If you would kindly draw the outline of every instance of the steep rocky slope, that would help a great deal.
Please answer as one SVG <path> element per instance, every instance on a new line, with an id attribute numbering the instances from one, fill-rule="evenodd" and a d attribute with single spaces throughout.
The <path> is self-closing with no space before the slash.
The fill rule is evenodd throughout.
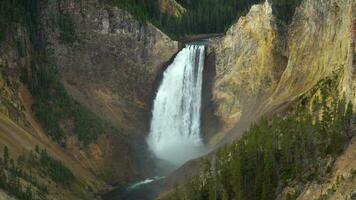
<path id="1" fill-rule="evenodd" d="M 50 155 L 71 169 L 76 178 L 76 184 L 71 188 L 54 187 L 50 186 L 50 198 L 57 199 L 79 199 L 94 198 L 90 195 L 103 189 L 105 183 L 114 184 L 124 184 L 153 172 L 149 153 L 146 147 L 145 138 L 148 131 L 150 104 L 154 91 L 155 81 L 165 65 L 178 50 L 178 43 L 173 41 L 151 24 L 138 21 L 128 13 L 118 8 L 102 5 L 97 0 L 83 1 L 70 0 L 66 1 L 57 1 L 41 2 L 39 15 L 42 28 L 40 32 L 41 45 L 46 46 L 46 56 L 49 64 L 58 68 L 62 83 L 71 97 L 108 123 L 117 131 L 99 135 L 97 140 L 87 145 L 82 144 L 74 134 L 71 119 L 60 122 L 60 126 L 68 136 L 66 148 L 62 147 L 51 140 L 33 111 L 33 103 L 37 101 L 26 88 L 30 85 L 24 85 L 22 80 L 23 70 L 31 72 L 34 56 L 34 50 L 31 45 L 30 34 L 26 27 L 19 24 L 11 36 L 0 42 L 0 139 L 0 149 L 7 145 L 13 158 L 33 150 L 36 145 L 46 149 Z"/>
<path id="2" fill-rule="evenodd" d="M 111 121 L 120 128 L 124 128 L 134 120 L 138 112 L 148 108 L 153 89 L 153 83 L 157 74 L 164 65 L 178 49 L 178 44 L 170 39 L 150 24 L 144 24 L 135 20 L 131 15 L 121 9 L 101 6 L 97 1 L 87 1 L 81 5 L 73 1 L 67 1 L 58 7 L 56 2 L 48 4 L 44 14 L 44 24 L 48 27 L 47 34 L 49 42 L 48 49 L 53 51 L 52 57 L 59 68 L 67 88 L 74 97 L 86 105 L 94 108 L 103 117 Z M 68 43 L 61 41 L 58 32 L 53 32 L 51 22 L 58 19 L 63 13 L 69 15 L 74 26 L 77 39 L 74 43 Z M 127 112 L 126 108 L 131 108 L 135 112 Z"/>
<path id="3" fill-rule="evenodd" d="M 78 159 L 85 165 L 92 166 L 99 175 L 103 173 L 114 183 L 118 180 L 128 180 L 133 174 L 139 175 L 141 168 L 147 167 L 146 162 L 149 156 L 146 148 L 145 137 L 147 133 L 151 99 L 154 92 L 154 81 L 164 65 L 178 50 L 178 43 L 173 41 L 152 25 L 137 21 L 128 13 L 118 8 L 101 5 L 97 0 L 89 1 L 57 1 L 49 2 L 44 9 L 42 21 L 44 25 L 48 42 L 48 52 L 54 52 L 49 57 L 59 69 L 64 86 L 72 97 L 118 129 L 121 136 L 106 136 L 101 138 L 85 152 L 79 149 L 77 143 L 73 142 L 69 147 Z M 74 40 L 69 42 L 64 40 L 61 36 L 61 29 L 52 25 L 53 21 L 58 21 L 63 16 L 67 16 L 68 23 L 72 23 L 75 36 Z"/>
<path id="4" fill-rule="evenodd" d="M 345 92 L 349 99 L 354 98 L 353 86 L 354 50 L 354 30 L 351 25 L 354 23 L 355 1 L 347 0 L 324 1 L 320 0 L 304 0 L 298 8 L 291 23 L 287 25 L 277 21 L 272 12 L 272 6 L 267 2 L 260 5 L 253 6 L 248 14 L 231 27 L 223 38 L 211 40 L 210 51 L 216 55 L 216 68 L 217 74 L 213 88 L 214 103 L 216 108 L 215 113 L 219 118 L 222 129 L 218 135 L 211 139 L 211 143 L 216 143 L 230 133 L 225 139 L 237 137 L 244 130 L 248 127 L 250 123 L 269 113 L 275 112 L 287 106 L 290 102 L 310 89 L 321 79 L 326 77 L 339 68 L 345 69 L 345 76 L 344 87 L 340 89 L 340 93 Z"/>
<path id="5" fill-rule="evenodd" d="M 42 149 L 46 149 L 49 154 L 54 158 L 64 163 L 75 174 L 76 180 L 72 185 L 78 189 L 75 193 L 67 188 L 59 187 L 52 181 L 47 181 L 48 189 L 50 193 L 49 198 L 54 199 L 62 199 L 85 198 L 89 197 L 93 193 L 86 191 L 86 187 L 91 187 L 93 192 L 98 192 L 104 185 L 103 181 L 94 176 L 94 174 L 80 165 L 76 159 L 65 150 L 51 140 L 43 130 L 34 115 L 31 109 L 31 104 L 32 100 L 31 96 L 26 88 L 20 80 L 20 71 L 28 66 L 31 53 L 30 43 L 26 30 L 19 26 L 10 40 L 0 41 L 0 90 L 0 105 L 1 109 L 0 116 L 0 141 L 1 155 L 3 155 L 4 145 L 8 147 L 11 158 L 17 159 L 18 156 L 26 154 L 35 149 L 36 144 Z M 8 196 L 1 192 L 0 199 L 7 199 Z M 17 49 L 13 44 L 17 40 Z"/>
<path id="6" fill-rule="evenodd" d="M 216 107 L 216 115 L 219 117 L 222 128 L 221 132 L 227 132 L 235 127 L 236 123 L 240 122 L 238 128 L 251 118 L 257 106 L 265 99 L 272 94 L 285 67 L 286 63 L 286 59 L 283 55 L 284 50 L 283 41 L 284 37 L 279 35 L 278 30 L 277 23 L 273 15 L 271 6 L 267 3 L 266 4 L 253 6 L 248 14 L 244 17 L 240 18 L 238 22 L 231 27 L 223 38 L 211 41 L 210 51 L 216 55 L 216 75 L 215 82 L 213 86 L 213 97 Z"/>

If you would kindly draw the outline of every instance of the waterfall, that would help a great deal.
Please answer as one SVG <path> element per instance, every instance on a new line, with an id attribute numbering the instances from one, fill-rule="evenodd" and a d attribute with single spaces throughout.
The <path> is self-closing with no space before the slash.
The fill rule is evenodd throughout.
<path id="1" fill-rule="evenodd" d="M 152 118 L 149 136 L 147 140 L 150 148 L 157 157 L 162 160 L 168 161 L 173 164 L 178 165 L 186 161 L 201 155 L 204 151 L 203 142 L 200 135 L 201 107 L 203 72 L 205 52 L 205 46 L 201 45 L 186 45 L 186 47 L 179 52 L 171 65 L 164 71 L 163 79 L 156 95 L 154 102 L 152 114 Z"/>

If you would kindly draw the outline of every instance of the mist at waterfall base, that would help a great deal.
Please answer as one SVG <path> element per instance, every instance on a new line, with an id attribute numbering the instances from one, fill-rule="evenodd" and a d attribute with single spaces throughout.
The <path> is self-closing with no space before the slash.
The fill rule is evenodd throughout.
<path id="1" fill-rule="evenodd" d="M 197 157 L 205 153 L 206 149 L 202 141 L 200 128 L 203 74 L 205 51 L 204 45 L 186 45 L 186 47 L 179 52 L 171 65 L 165 70 L 161 84 L 158 89 L 154 102 L 152 113 L 150 132 L 147 142 L 151 150 L 158 159 L 174 168 L 178 167 L 187 161 Z"/>
<path id="2" fill-rule="evenodd" d="M 205 46 L 200 44 L 192 44 L 185 47 L 177 54 L 174 60 L 168 67 L 164 73 L 162 81 L 157 91 L 153 106 L 150 131 L 147 142 L 157 161 L 157 177 L 149 178 L 128 185 L 128 186 L 116 189 L 103 197 L 106 200 L 149 200 L 153 199 L 159 194 L 160 190 L 159 180 L 164 179 L 163 177 L 179 167 L 187 161 L 198 157 L 206 153 L 207 149 L 204 145 L 201 135 L 201 110 L 203 73 L 205 53 Z"/>

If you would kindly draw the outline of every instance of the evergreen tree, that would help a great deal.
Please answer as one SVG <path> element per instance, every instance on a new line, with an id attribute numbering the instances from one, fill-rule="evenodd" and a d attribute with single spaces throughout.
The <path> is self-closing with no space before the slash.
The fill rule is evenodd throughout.
<path id="1" fill-rule="evenodd" d="M 3 150 L 3 156 L 4 166 L 7 167 L 9 163 L 9 151 L 7 146 L 5 146 Z"/>
<path id="2" fill-rule="evenodd" d="M 308 181 L 319 181 L 327 178 L 328 169 L 322 163 L 327 162 L 331 157 L 335 158 L 340 154 L 356 133 L 350 129 L 355 121 L 355 115 L 352 110 L 352 105 L 346 103 L 345 99 L 338 95 L 338 85 L 341 77 L 337 74 L 321 81 L 308 93 L 295 102 L 288 113 L 261 120 L 258 124 L 254 125 L 237 141 L 220 149 L 216 155 L 215 164 L 209 164 L 204 160 L 204 174 L 194 177 L 187 188 L 181 191 L 180 199 L 209 199 L 213 194 L 217 195 L 211 199 L 235 199 L 268 200 L 276 198 L 276 194 L 281 192 L 287 185 L 292 186 L 297 182 L 297 195 L 300 185 Z M 322 98 L 313 98 L 317 93 Z M 293 199 L 296 195 L 290 195 L 288 199 Z"/>

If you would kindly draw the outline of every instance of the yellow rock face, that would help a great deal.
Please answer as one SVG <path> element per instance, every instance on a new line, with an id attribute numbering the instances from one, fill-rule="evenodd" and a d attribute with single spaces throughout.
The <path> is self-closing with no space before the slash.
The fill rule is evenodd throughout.
<path id="1" fill-rule="evenodd" d="M 355 27 L 355 0 L 334 0 L 330 1 L 316 0 L 304 0 L 296 11 L 292 23 L 287 26 L 278 25 L 272 13 L 271 5 L 266 3 L 252 7 L 249 13 L 230 28 L 225 37 L 211 41 L 211 51 L 215 52 L 217 76 L 215 80 L 213 91 L 216 113 L 222 123 L 221 137 L 230 132 L 229 136 L 236 137 L 242 132 L 240 127 L 247 127 L 252 122 L 287 105 L 297 97 L 308 91 L 321 79 L 331 75 L 336 69 L 345 68 L 345 76 L 343 86 L 343 90 L 350 98 L 354 98 L 355 88 L 352 84 L 355 79 L 352 72 L 355 68 L 355 34 L 351 34 Z"/>
<path id="2" fill-rule="evenodd" d="M 243 17 L 234 25 L 230 29 L 224 38 L 212 41 L 212 50 L 216 55 L 216 62 L 217 74 L 213 91 L 214 100 L 217 106 L 216 114 L 221 120 L 223 124 L 223 132 L 230 130 L 240 121 L 242 117 L 247 117 L 251 115 L 255 107 L 260 104 L 262 99 L 271 94 L 274 90 L 280 77 L 285 64 L 285 59 L 282 54 L 283 53 L 282 40 L 279 36 L 275 18 L 272 14 L 272 9 L 270 4 L 266 3 L 265 4 L 253 6 L 250 12 L 247 16 Z"/>
<path id="3" fill-rule="evenodd" d="M 186 12 L 185 8 L 184 8 L 174 0 L 159 0 L 160 11 L 164 13 L 167 13 L 173 15 L 177 17 L 181 16 L 182 14 Z"/>
<path id="4" fill-rule="evenodd" d="M 270 108 L 290 101 L 307 91 L 316 84 L 319 80 L 328 76 L 337 69 L 348 67 L 348 48 L 351 41 L 350 32 L 349 28 L 351 24 L 352 14 L 351 10 L 352 1 L 346 0 L 326 1 L 316 0 L 305 0 L 297 10 L 293 22 L 289 28 L 288 39 L 288 65 L 282 76 L 277 88 L 273 96 L 269 100 L 265 110 Z"/>
<path id="5" fill-rule="evenodd" d="M 351 39 L 348 51 L 347 66 L 349 66 L 345 69 L 344 78 L 343 91 L 347 94 L 347 98 L 352 101 L 356 103 L 356 2 L 354 1 L 350 11 L 352 15 L 352 18 L 350 26 L 350 31 Z"/>

